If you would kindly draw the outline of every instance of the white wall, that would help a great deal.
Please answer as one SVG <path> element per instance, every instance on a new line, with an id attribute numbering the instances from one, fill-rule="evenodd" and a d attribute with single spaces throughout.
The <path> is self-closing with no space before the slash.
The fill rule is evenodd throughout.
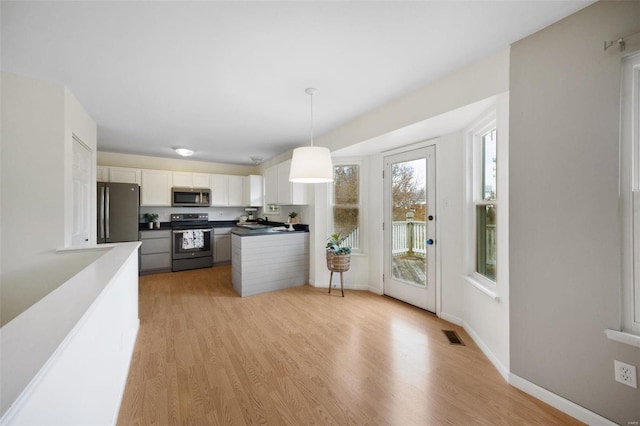
<path id="1" fill-rule="evenodd" d="M 252 174 L 260 174 L 258 167 L 254 166 L 238 165 L 198 161 L 194 159 L 190 160 L 179 158 L 167 158 L 146 156 L 130 154 L 126 154 L 98 151 L 97 156 L 97 164 L 103 166 L 126 167 L 189 172 L 202 173 L 212 173 L 236 175 L 246 176 Z"/>
<path id="2" fill-rule="evenodd" d="M 509 90 L 509 48 L 506 47 L 496 53 L 426 85 L 379 108 L 363 115 L 325 134 L 317 136 L 314 143 L 318 146 L 329 147 L 332 152 L 351 145 L 369 140 L 428 119 L 477 102 Z M 291 158 L 292 150 L 263 163 L 259 166 L 261 170 Z M 404 144 L 417 142 L 426 139 L 418 137 Z"/>
<path id="3" fill-rule="evenodd" d="M 510 272 L 511 370 L 515 375 L 622 425 L 640 421 L 640 391 L 614 381 L 614 359 L 640 367 L 640 349 L 608 340 L 604 333 L 607 328 L 618 328 L 620 324 L 620 271 L 621 249 L 619 198 L 619 138 L 621 57 L 617 47 L 604 51 L 602 42 L 640 31 L 640 1 L 627 2 L 599 2 L 513 45 L 511 53 L 510 168 L 510 227 L 511 267 Z"/>
<path id="4" fill-rule="evenodd" d="M 364 141 L 387 134 L 389 140 L 396 140 L 396 146 L 408 147 L 436 145 L 436 173 L 437 261 L 439 265 L 437 280 L 438 297 L 437 313 L 444 318 L 459 324 L 464 324 L 474 333 L 474 337 L 497 365 L 502 366 L 501 373 L 509 366 L 508 289 L 501 293 L 502 302 L 498 304 L 484 296 L 478 297 L 462 277 L 466 274 L 465 253 L 465 178 L 466 174 L 465 155 L 466 133 L 459 131 L 426 141 L 433 136 L 427 124 L 428 120 L 465 106 L 491 98 L 496 102 L 496 96 L 509 90 L 508 67 L 509 49 L 498 53 L 448 76 L 318 138 L 318 144 L 338 149 Z M 384 153 L 376 152 L 365 157 L 368 170 L 366 174 L 368 202 L 365 207 L 368 241 L 364 249 L 366 255 L 352 256 L 352 269 L 345 275 L 346 287 L 351 288 L 363 288 L 381 294 L 383 290 L 383 185 L 382 174 Z M 312 241 L 311 284 L 325 286 L 329 275 L 324 262 L 324 236 L 329 234 L 326 217 L 329 211 L 328 191 L 321 185 L 316 185 L 313 210 L 312 231 L 316 232 L 316 242 Z M 506 114 L 508 102 L 505 95 L 501 95 L 502 115 Z M 460 123 L 459 128 L 467 126 L 469 122 Z M 508 269 L 508 260 L 502 266 Z M 502 131 L 508 135 L 507 126 Z"/>
<path id="5" fill-rule="evenodd" d="M 498 200 L 497 227 L 497 264 L 496 299 L 492 298 L 471 284 L 467 278 L 462 278 L 464 311 L 463 324 L 466 331 L 471 335 L 504 378 L 508 379 L 510 361 L 509 356 L 509 246 L 509 147 L 509 94 L 502 94 L 496 97 L 495 109 L 498 140 L 497 151 L 497 188 Z M 475 217 L 466 210 L 467 218 L 463 243 L 467 247 L 475 242 L 474 237 L 467 237 L 473 228 L 471 222 Z M 468 275 L 473 269 L 473 259 L 469 259 L 471 253 L 467 250 L 463 255 L 466 260 L 463 264 L 463 274 Z M 465 172 L 468 177 L 472 159 L 468 148 Z M 466 131 L 464 136 L 467 147 L 470 143 L 469 135 Z M 467 209 L 466 203 L 471 201 L 468 193 L 463 207 Z"/>
<path id="6" fill-rule="evenodd" d="M 63 86 L 27 78 L 8 73 L 1 73 L 2 117 L 2 165 L 1 169 L 2 203 L 2 261 L 0 275 L 2 325 L 69 278 L 71 271 L 65 268 L 65 262 L 60 262 L 54 251 L 68 244 L 71 238 L 72 198 L 68 189 L 71 185 L 71 138 L 67 138 L 71 131 L 77 132 L 89 147 L 95 149 L 96 126 L 73 97 Z"/>
<path id="7" fill-rule="evenodd" d="M 138 329 L 138 242 L 117 244 L 113 249 L 104 245 L 94 252 L 100 256 L 98 260 L 76 274 L 69 280 L 36 303 L 0 330 L 1 372 L 2 391 L 0 423 L 4 425 L 98 425 L 115 424 Z M 61 257 L 78 256 L 81 252 L 67 252 Z"/>
<path id="8" fill-rule="evenodd" d="M 79 102 L 68 89 L 64 87 L 64 111 L 65 115 L 64 130 L 64 186 L 65 190 L 64 197 L 65 208 L 64 212 L 65 224 L 64 246 L 69 247 L 72 243 L 73 215 L 73 186 L 68 183 L 72 181 L 73 159 L 72 150 L 74 134 L 91 150 L 92 165 L 96 165 L 97 145 L 97 125 Z M 96 186 L 92 185 L 91 189 L 89 218 L 97 217 Z M 90 220 L 89 244 L 95 244 L 97 235 L 97 224 L 95 220 Z M 91 181 L 95 183 L 95 166 L 91 172 Z"/>

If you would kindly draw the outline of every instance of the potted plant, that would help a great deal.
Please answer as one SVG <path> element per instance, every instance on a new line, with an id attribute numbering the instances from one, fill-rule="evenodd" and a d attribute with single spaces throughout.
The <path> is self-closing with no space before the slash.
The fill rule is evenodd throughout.
<path id="1" fill-rule="evenodd" d="M 298 212 L 291 212 L 288 214 L 289 218 L 289 223 L 292 224 L 297 223 L 297 219 L 296 218 L 298 214 L 296 213 Z"/>
<path id="2" fill-rule="evenodd" d="M 345 236 L 335 233 L 330 236 L 327 240 L 326 248 L 327 266 L 333 272 L 344 272 L 348 270 L 350 266 L 350 260 L 351 248 L 344 244 Z"/>
<path id="3" fill-rule="evenodd" d="M 333 275 L 333 272 L 340 272 L 342 297 L 344 297 L 344 290 L 342 273 L 348 271 L 350 267 L 350 260 L 351 248 L 344 243 L 346 237 L 334 232 L 327 240 L 326 249 L 326 254 L 327 268 L 331 271 L 329 283 L 329 293 L 331 293 L 331 283 Z"/>
<path id="4" fill-rule="evenodd" d="M 158 219 L 159 218 L 158 214 L 152 213 L 145 213 L 143 217 L 147 221 L 149 229 L 153 229 L 154 225 L 154 222 L 157 222 L 157 223 L 156 227 L 159 228 L 159 224 Z"/>

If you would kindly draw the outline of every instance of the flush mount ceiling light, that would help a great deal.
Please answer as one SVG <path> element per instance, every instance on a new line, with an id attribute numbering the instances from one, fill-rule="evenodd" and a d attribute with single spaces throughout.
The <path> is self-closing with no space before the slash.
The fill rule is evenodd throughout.
<path id="1" fill-rule="evenodd" d="M 195 151 L 192 149 L 184 147 L 173 147 L 173 151 L 174 149 L 179 155 L 187 157 L 193 155 Z"/>
<path id="2" fill-rule="evenodd" d="M 310 146 L 301 147 L 294 149 L 292 159 L 289 181 L 297 183 L 325 183 L 333 181 L 333 169 L 330 152 L 329 148 L 313 146 L 313 96 L 318 90 L 314 88 L 308 88 L 304 90 L 311 97 L 311 137 Z"/>
<path id="3" fill-rule="evenodd" d="M 263 160 L 262 157 L 254 156 L 249 157 L 254 164 L 254 165 L 258 165 L 262 163 Z"/>

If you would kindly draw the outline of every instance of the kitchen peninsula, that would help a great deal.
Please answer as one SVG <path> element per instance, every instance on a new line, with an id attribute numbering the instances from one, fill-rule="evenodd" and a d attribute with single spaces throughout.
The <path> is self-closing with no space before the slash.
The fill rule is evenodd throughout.
<path id="1" fill-rule="evenodd" d="M 308 228 L 298 225 L 295 231 L 279 231 L 274 228 L 263 225 L 236 226 L 232 231 L 232 281 L 234 290 L 242 297 L 303 285 L 308 282 L 309 272 L 309 237 Z"/>

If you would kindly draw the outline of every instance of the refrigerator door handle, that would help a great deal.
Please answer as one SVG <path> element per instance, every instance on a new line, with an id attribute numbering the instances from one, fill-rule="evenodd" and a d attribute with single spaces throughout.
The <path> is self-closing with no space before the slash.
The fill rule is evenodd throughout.
<path id="1" fill-rule="evenodd" d="M 99 217 L 99 238 L 104 240 L 105 236 L 105 213 L 104 209 L 105 191 L 105 187 L 101 185 L 100 190 L 98 211 Z"/>
<path id="2" fill-rule="evenodd" d="M 105 222 L 106 238 L 110 238 L 110 223 L 109 225 L 110 219 L 110 188 L 106 186 L 105 207 Z"/>

